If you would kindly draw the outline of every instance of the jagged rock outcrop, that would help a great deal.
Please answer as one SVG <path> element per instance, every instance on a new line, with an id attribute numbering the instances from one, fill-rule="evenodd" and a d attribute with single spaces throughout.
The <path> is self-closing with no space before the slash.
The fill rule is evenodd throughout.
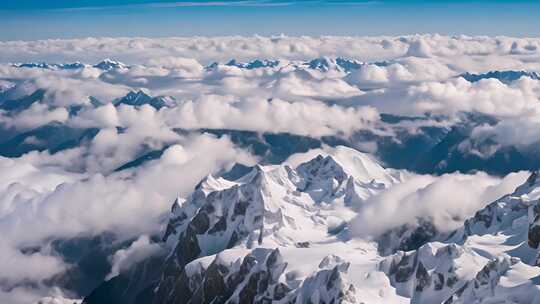
<path id="1" fill-rule="evenodd" d="M 494 234 L 511 228 L 516 221 L 528 218 L 530 212 L 529 209 L 534 207 L 537 203 L 540 197 L 535 191 L 540 185 L 538 178 L 538 172 L 533 172 L 524 184 L 520 186 L 512 193 L 504 196 L 476 212 L 474 216 L 466 220 L 461 228 L 452 233 L 448 241 L 457 242 L 466 240 L 468 236 L 475 235 Z M 533 209 L 530 211 L 534 213 Z"/>
<path id="2" fill-rule="evenodd" d="M 319 266 L 319 270 L 303 281 L 302 285 L 293 293 L 289 297 L 289 303 L 358 303 L 355 295 L 356 291 L 354 285 L 350 284 L 344 276 L 347 272 L 350 264 L 345 262 L 335 255 L 324 257 Z"/>
<path id="3" fill-rule="evenodd" d="M 509 70 L 507 71 L 490 71 L 486 73 L 482 74 L 465 73 L 459 76 L 470 82 L 475 82 L 479 81 L 483 79 L 496 79 L 506 84 L 514 82 L 522 77 L 526 77 L 537 80 L 540 79 L 540 74 L 536 72 L 522 71 L 515 71 Z"/>
<path id="4" fill-rule="evenodd" d="M 519 259 L 506 256 L 501 256 L 490 261 L 479 271 L 473 279 L 467 282 L 452 295 L 444 301 L 444 304 L 479 303 L 537 303 L 540 298 L 540 292 L 537 287 L 533 287 L 534 283 L 531 281 L 515 282 L 509 286 L 501 282 L 503 279 L 513 267 L 519 266 L 520 261 Z"/>
<path id="5" fill-rule="evenodd" d="M 461 288 L 481 266 L 483 262 L 487 261 L 486 258 L 480 256 L 471 250 L 454 244 L 446 245 L 439 243 L 428 243 L 417 250 L 408 252 L 400 251 L 384 260 L 380 264 L 379 269 L 388 275 L 392 285 L 396 287 L 397 293 L 411 299 L 411 303 L 439 303 Z"/>
<path id="6" fill-rule="evenodd" d="M 529 246 L 533 248 L 538 249 L 540 242 L 540 200 L 537 203 L 529 206 L 528 211 L 528 242 Z"/>
<path id="7" fill-rule="evenodd" d="M 153 303 L 237 303 L 241 304 L 258 303 L 356 303 L 353 285 L 349 284 L 343 275 L 348 271 L 349 263 L 336 261 L 334 257 L 326 257 L 320 264 L 318 269 L 310 276 L 306 278 L 300 278 L 287 271 L 288 264 L 278 249 L 256 248 L 241 258 L 227 251 L 215 256 L 198 259 L 188 264 L 176 281 L 174 291 L 169 294 L 157 293 Z"/>
<path id="8" fill-rule="evenodd" d="M 409 224 L 405 224 L 396 228 L 388 230 L 376 239 L 378 245 L 379 251 L 383 255 L 388 255 L 394 253 L 399 250 L 406 251 L 414 250 L 427 243 L 434 240 L 444 238 L 444 234 L 440 233 L 430 219 L 418 218 L 417 223 Z"/>
<path id="9" fill-rule="evenodd" d="M 520 259 L 503 254 L 492 259 L 481 256 L 469 248 L 453 244 L 447 245 L 440 243 L 429 243 L 416 251 L 406 252 L 399 252 L 381 262 L 380 269 L 387 274 L 399 294 L 411 299 L 411 303 L 443 303 L 447 304 L 464 303 L 533 303 L 540 298 L 540 290 L 535 286 L 534 279 L 540 273 L 538 269 L 522 263 Z"/>

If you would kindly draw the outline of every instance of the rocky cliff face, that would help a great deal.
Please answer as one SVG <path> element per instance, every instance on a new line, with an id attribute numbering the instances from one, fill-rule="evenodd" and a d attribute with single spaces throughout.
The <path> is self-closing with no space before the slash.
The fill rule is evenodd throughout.
<path id="1" fill-rule="evenodd" d="M 411 302 L 416 303 L 439 303 L 462 287 L 481 266 L 485 262 L 485 258 L 480 256 L 473 251 L 455 244 L 445 245 L 441 243 L 428 243 L 417 250 L 408 252 L 404 252 L 400 251 L 384 260 L 380 263 L 380 269 L 388 275 L 392 284 L 396 287 L 398 293 L 406 297 L 411 298 Z"/>
<path id="2" fill-rule="evenodd" d="M 226 251 L 215 256 L 198 259 L 188 264 L 177 279 L 173 291 L 168 294 L 157 294 L 154 303 L 270 303 L 274 302 L 289 303 L 355 303 L 354 286 L 348 283 L 342 275 L 347 272 L 349 264 L 343 261 L 339 263 L 331 256 L 326 257 L 312 275 L 304 279 L 300 280 L 287 269 L 288 263 L 277 249 L 257 248 L 246 252 L 245 256 L 239 257 Z"/>
<path id="3" fill-rule="evenodd" d="M 377 238 L 379 251 L 380 251 L 382 255 L 388 255 L 394 253 L 399 250 L 402 251 L 408 251 L 417 249 L 428 242 L 440 239 L 444 239 L 445 235 L 440 233 L 430 219 L 419 218 L 416 223 L 403 225 L 387 231 Z"/>

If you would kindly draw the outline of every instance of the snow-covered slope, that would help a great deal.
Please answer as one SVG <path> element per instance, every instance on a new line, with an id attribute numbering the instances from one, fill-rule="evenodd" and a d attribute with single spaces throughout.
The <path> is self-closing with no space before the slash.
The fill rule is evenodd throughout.
<path id="1" fill-rule="evenodd" d="M 459 229 L 443 242 L 430 242 L 416 250 L 406 252 L 400 251 L 385 259 L 380 265 L 380 269 L 390 277 L 392 286 L 396 287 L 398 294 L 410 298 L 412 303 L 540 303 L 540 290 L 537 284 L 540 273 L 538 265 L 538 247 L 540 239 L 538 232 L 538 220 L 540 216 L 540 183 L 538 179 L 538 173 L 534 172 L 524 184 L 519 187 L 511 194 L 505 196 L 480 210 Z"/>
<path id="2" fill-rule="evenodd" d="M 384 168 L 368 155 L 349 148 L 337 147 L 313 157 L 297 157 L 300 161 L 282 165 L 256 166 L 247 174 L 236 180 L 209 175 L 199 183 L 187 199 L 179 198 L 174 202 L 162 244 L 170 253 L 162 258 L 160 274 L 145 286 L 140 284 L 142 278 L 133 275 L 144 271 L 130 271 L 125 282 L 138 282 L 135 288 L 126 283 L 113 292 L 135 294 L 128 303 L 452 303 L 540 303 L 540 291 L 536 285 L 540 271 L 537 266 L 539 238 L 538 234 L 540 185 L 536 172 L 514 192 L 488 205 L 451 234 L 441 235 L 427 222 L 411 230 L 388 232 L 385 241 L 398 248 L 395 243 L 405 242 L 409 251 L 381 250 L 382 242 L 351 237 L 348 224 L 364 201 L 407 178 L 407 173 Z M 98 303 L 92 299 L 107 299 L 107 291 L 115 289 L 104 282 L 103 292 L 85 300 L 88 304 Z"/>
<path id="3" fill-rule="evenodd" d="M 317 265 L 339 246 L 347 248 L 345 244 L 348 240 L 346 223 L 354 214 L 351 208 L 362 200 L 399 181 L 399 174 L 383 168 L 367 155 L 345 147 L 340 147 L 327 156 L 319 156 L 294 168 L 287 166 L 256 166 L 250 173 L 234 182 L 209 176 L 198 185 L 194 193 L 186 200 L 179 199 L 175 202 L 164 239 L 174 250 L 167 260 L 167 270 L 157 290 L 159 301 L 168 302 L 177 292 L 178 281 L 183 275 L 184 267 L 201 257 L 218 254 L 229 248 L 280 248 L 285 260 L 291 259 L 292 269 L 298 268 L 297 259 L 306 254 L 312 255 L 309 266 Z M 284 279 L 288 297 L 305 297 L 306 289 L 320 281 L 328 282 L 331 272 L 308 268 L 302 279 Z M 375 257 L 376 249 L 374 245 L 362 243 L 366 251 Z M 341 291 L 327 290 L 320 297 L 335 297 Z M 333 277 L 346 272 L 347 266 L 340 266 Z M 350 297 L 354 298 L 353 290 Z"/>

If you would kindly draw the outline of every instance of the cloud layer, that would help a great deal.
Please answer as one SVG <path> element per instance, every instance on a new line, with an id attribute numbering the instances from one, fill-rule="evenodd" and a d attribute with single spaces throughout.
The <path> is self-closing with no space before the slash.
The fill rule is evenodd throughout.
<path id="1" fill-rule="evenodd" d="M 4 236 L 0 242 L 0 280 L 8 298 L 14 297 L 10 302 L 23 295 L 30 299 L 50 294 L 48 289 L 17 292 L 14 288 L 24 281 L 39 282 L 61 273 L 71 267 L 48 245 L 51 240 L 68 240 L 73 238 L 97 236 L 106 232 L 113 233 L 118 240 L 128 240 L 144 234 L 154 235 L 160 232 L 170 209 L 171 202 L 178 196 L 186 197 L 203 176 L 230 166 L 235 162 L 253 164 L 253 158 L 245 152 L 235 148 L 227 138 L 216 138 L 206 134 L 183 139 L 184 144 L 173 145 L 164 152 L 161 158 L 147 164 L 133 172 L 104 175 L 97 173 L 69 173 L 62 162 L 44 161 L 48 156 L 31 154 L 17 159 L 0 158 L 2 186 L 0 190 L 0 228 Z M 111 259 L 112 271 L 116 272 L 150 254 L 155 253 L 158 248 L 146 239 L 139 238 L 131 247 L 114 255 Z M 24 253 L 25 248 L 35 248 L 31 253 Z"/>
<path id="2" fill-rule="evenodd" d="M 512 192 L 527 179 L 530 174 L 526 172 L 511 173 L 503 178 L 496 178 L 483 173 L 467 175 L 455 173 L 437 177 L 426 175 L 413 176 L 404 182 L 395 186 L 372 198 L 359 207 L 359 214 L 351 223 L 353 233 L 362 237 L 376 237 L 389 230 L 406 224 L 415 225 L 419 219 L 430 220 L 440 232 L 450 232 L 458 228 L 464 221 L 486 205 L 508 193 Z M 378 218 L 374 222 L 372 218 Z"/>

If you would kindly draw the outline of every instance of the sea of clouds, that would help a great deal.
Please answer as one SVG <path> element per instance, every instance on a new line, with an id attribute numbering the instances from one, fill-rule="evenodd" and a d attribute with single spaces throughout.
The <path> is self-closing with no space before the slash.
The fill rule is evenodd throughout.
<path id="1" fill-rule="evenodd" d="M 252 165 L 258 162 L 257 156 L 232 144 L 231 139 L 198 132 L 184 134 L 175 130 L 228 129 L 261 132 L 282 132 L 313 137 L 336 136 L 346 138 L 360 129 L 392 137 L 397 128 L 413 133 L 421 126 L 452 126 L 460 121 L 464 112 L 488 115 L 496 119 L 496 123 L 477 126 L 472 137 L 492 140 L 496 145 L 530 149 L 537 143 L 540 133 L 540 80 L 524 77 L 507 84 L 494 78 L 470 82 L 459 76 L 466 72 L 482 73 L 494 70 L 540 71 L 540 39 L 525 38 L 419 35 L 399 37 L 258 37 L 114 38 L 92 38 L 73 40 L 15 41 L 0 42 L 0 100 L 14 100 L 44 89 L 44 100 L 21 111 L 0 110 L 0 125 L 11 133 L 18 134 L 55 122 L 75 128 L 96 128 L 98 133 L 89 141 L 56 153 L 33 151 L 18 157 L 0 157 L 0 303 L 28 303 L 45 296 L 57 296 L 63 292 L 49 287 L 44 282 L 71 267 L 52 247 L 50 242 L 113 232 L 118 240 L 137 240 L 110 256 L 111 276 L 135 261 L 159 251 L 149 236 L 158 235 L 166 222 L 170 206 L 176 197 L 186 197 L 206 174 L 221 172 L 236 163 Z M 352 225 L 363 233 L 378 234 L 389 228 L 412 221 L 419 216 L 431 216 L 440 230 L 450 230 L 477 209 L 511 190 L 526 178 L 526 173 L 518 173 L 502 178 L 479 172 L 468 174 L 453 173 L 442 176 L 418 175 L 367 202 Z M 140 91 L 153 96 L 165 96 L 170 105 L 159 109 L 149 106 L 114 105 L 115 101 L 129 93 Z M 163 155 L 134 169 L 116 172 L 116 168 L 140 156 L 144 150 L 166 148 Z M 28 62 L 70 63 L 78 61 L 86 65 L 76 69 L 20 67 L 16 64 Z M 425 117 L 420 121 L 410 121 L 391 126 L 381 122 L 380 113 Z M 223 64 L 232 59 L 245 63 L 257 59 L 279 61 L 275 65 L 253 69 Z M 107 70 L 92 65 L 109 57 L 123 63 L 120 68 Z M 338 57 L 354 60 L 361 68 L 346 70 L 335 64 Z M 324 64 L 317 69 L 306 64 L 317 58 Z M 376 143 L 367 144 L 371 153 L 377 149 Z M 471 145 L 462 148 L 482 154 Z M 377 223 L 369 222 L 376 215 Z"/>

